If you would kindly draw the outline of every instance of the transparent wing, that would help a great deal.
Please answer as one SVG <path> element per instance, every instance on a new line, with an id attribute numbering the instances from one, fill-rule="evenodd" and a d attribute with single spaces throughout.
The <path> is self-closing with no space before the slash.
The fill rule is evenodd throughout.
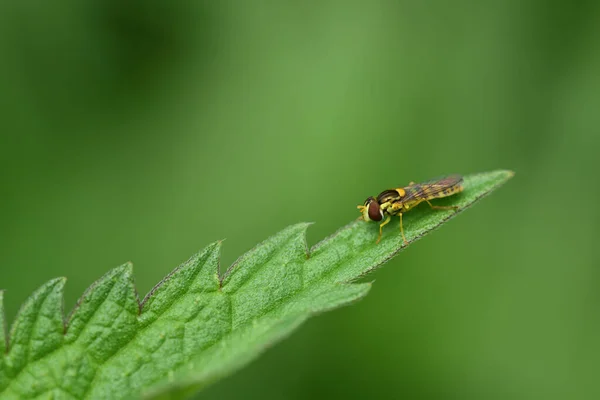
<path id="1" fill-rule="evenodd" d="M 421 183 L 410 185 L 404 188 L 406 194 L 401 201 L 406 202 L 417 199 L 427 199 L 440 197 L 444 197 L 453 193 L 452 190 L 462 184 L 463 178 L 459 175 L 451 175 L 434 179 Z"/>

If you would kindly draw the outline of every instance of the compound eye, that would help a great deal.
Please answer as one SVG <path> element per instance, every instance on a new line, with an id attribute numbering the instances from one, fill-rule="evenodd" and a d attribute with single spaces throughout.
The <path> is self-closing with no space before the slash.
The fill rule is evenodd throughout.
<path id="1" fill-rule="evenodd" d="M 368 215 L 370 219 L 374 221 L 378 221 L 382 220 L 383 216 L 380 210 L 380 207 L 377 201 L 373 199 L 368 205 Z"/>

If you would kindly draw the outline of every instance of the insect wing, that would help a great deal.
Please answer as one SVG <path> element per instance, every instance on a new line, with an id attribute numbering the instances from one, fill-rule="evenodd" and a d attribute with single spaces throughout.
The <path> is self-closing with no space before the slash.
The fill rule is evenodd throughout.
<path id="1" fill-rule="evenodd" d="M 413 200 L 428 199 L 439 197 L 446 197 L 439 194 L 451 195 L 453 192 L 444 193 L 450 191 L 460 185 L 464 179 L 459 175 L 451 175 L 440 178 L 434 179 L 421 183 L 408 186 L 404 188 L 406 192 L 406 196 L 401 199 L 405 202 Z"/>
<path id="2" fill-rule="evenodd" d="M 453 174 L 447 176 L 439 177 L 422 182 L 420 184 L 436 185 L 440 185 L 448 187 L 454 186 L 463 182 L 463 178 L 461 175 L 457 174 Z"/>

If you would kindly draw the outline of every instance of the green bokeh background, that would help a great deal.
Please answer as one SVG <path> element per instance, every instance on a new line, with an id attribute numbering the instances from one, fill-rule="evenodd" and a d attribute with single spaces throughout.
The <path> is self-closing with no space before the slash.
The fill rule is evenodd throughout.
<path id="1" fill-rule="evenodd" d="M 600 113 L 600 3 L 594 1 L 427 1 L 166 2 L 136 0 L 27 2 L 13 0 L 0 3 L 0 287 L 6 289 L 6 315 L 11 321 L 25 298 L 48 278 L 68 276 L 65 310 L 69 311 L 86 287 L 110 268 L 132 260 L 141 296 L 167 273 L 209 242 L 224 238 L 223 268 L 256 243 L 292 223 L 315 220 L 308 237 L 311 245 L 357 216 L 355 205 L 386 188 L 454 172 L 465 174 L 502 168 L 515 169 L 517 176 L 494 195 L 406 251 L 370 277 L 377 280 L 369 296 L 357 304 L 315 318 L 248 367 L 206 390 L 203 399 L 409 398 L 462 399 L 600 399 L 600 278 L 598 252 L 592 249 L 600 226 L 598 163 Z"/>

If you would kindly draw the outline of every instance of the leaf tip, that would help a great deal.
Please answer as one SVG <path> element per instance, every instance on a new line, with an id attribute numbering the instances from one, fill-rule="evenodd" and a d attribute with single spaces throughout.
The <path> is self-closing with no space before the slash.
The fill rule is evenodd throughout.
<path id="1" fill-rule="evenodd" d="M 504 169 L 497 171 L 501 173 L 504 175 L 505 175 L 506 179 L 510 179 L 515 176 L 515 171 L 508 169 Z"/>
<path id="2" fill-rule="evenodd" d="M 59 291 L 63 290 L 65 285 L 66 285 L 67 279 L 66 277 L 58 277 L 48 281 L 48 282 L 39 289 L 37 290 L 55 290 Z"/>
<path id="3" fill-rule="evenodd" d="M 206 251 L 210 251 L 212 252 L 216 251 L 220 251 L 221 247 L 222 247 L 223 243 L 226 239 L 221 239 L 211 243 L 205 247 L 205 248 L 202 252 Z"/>
<path id="4" fill-rule="evenodd" d="M 111 272 L 113 276 L 114 277 L 119 277 L 133 275 L 133 263 L 129 261 L 119 266 L 114 268 Z"/>
<path id="5" fill-rule="evenodd" d="M 58 304 L 62 307 L 62 302 L 65 284 L 67 279 L 64 277 L 59 277 L 50 280 L 45 283 L 36 290 L 28 298 L 21 306 L 12 324 L 9 334 L 6 338 L 14 338 L 18 334 L 22 334 L 26 331 L 27 319 L 33 314 L 37 313 L 37 310 L 49 299 L 50 307 L 59 307 Z M 63 319 L 62 310 L 57 309 L 53 311 L 60 311 L 60 318 Z"/>
<path id="6" fill-rule="evenodd" d="M 218 275 L 220 258 L 221 256 L 221 250 L 225 239 L 221 239 L 209 244 L 202 250 L 194 255 L 188 262 L 193 264 L 198 267 L 206 262 L 206 260 L 210 259 L 214 260 L 215 267 L 215 271 L 212 271 Z"/>
<path id="7" fill-rule="evenodd" d="M 302 223 L 297 223 L 289 226 L 279 233 L 280 234 L 295 234 L 306 235 L 307 228 L 314 224 L 314 222 L 300 222 Z"/>

